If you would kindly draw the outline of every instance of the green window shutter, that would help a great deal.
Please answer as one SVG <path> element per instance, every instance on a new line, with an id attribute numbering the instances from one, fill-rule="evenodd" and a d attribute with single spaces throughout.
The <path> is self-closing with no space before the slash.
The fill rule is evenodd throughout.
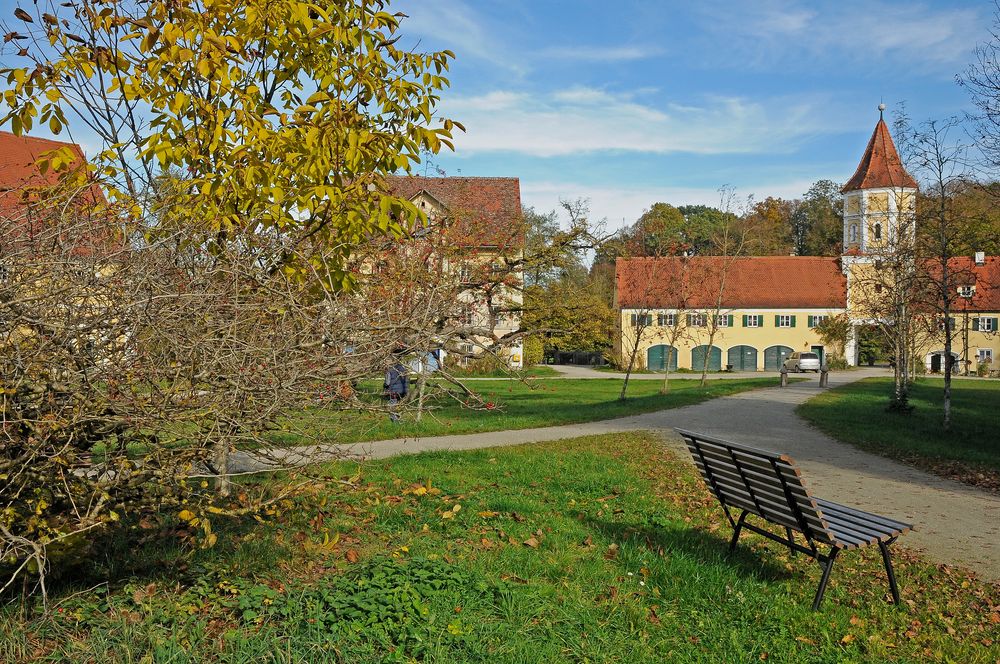
<path id="1" fill-rule="evenodd" d="M 797 316 L 793 315 L 790 317 L 791 323 L 791 327 L 793 327 L 793 329 L 796 325 L 796 317 Z"/>
<path id="2" fill-rule="evenodd" d="M 692 316 L 691 314 L 687 314 L 686 319 L 686 323 L 689 328 L 692 324 Z"/>
<path id="3" fill-rule="evenodd" d="M 728 325 L 729 327 L 733 327 L 734 319 L 733 315 L 729 314 L 731 315 L 728 315 Z"/>
<path id="4" fill-rule="evenodd" d="M 780 315 L 775 315 L 775 327 L 779 327 L 780 325 Z"/>
<path id="5" fill-rule="evenodd" d="M 748 323 L 748 315 L 743 315 L 742 318 L 742 325 L 743 327 L 747 327 Z"/>
<path id="6" fill-rule="evenodd" d="M 978 317 L 972 319 L 972 331 L 979 331 L 980 327 L 980 320 Z"/>
<path id="7" fill-rule="evenodd" d="M 815 326 L 814 317 L 813 315 L 808 315 L 807 320 L 807 326 L 808 328 L 812 328 Z"/>

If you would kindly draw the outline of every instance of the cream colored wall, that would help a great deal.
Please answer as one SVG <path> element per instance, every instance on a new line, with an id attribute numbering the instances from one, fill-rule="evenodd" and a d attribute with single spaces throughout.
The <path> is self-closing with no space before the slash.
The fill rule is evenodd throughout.
<path id="1" fill-rule="evenodd" d="M 811 347 L 825 345 L 814 328 L 808 328 L 808 316 L 813 315 L 835 316 L 844 311 L 839 309 L 793 309 L 786 310 L 764 309 L 734 309 L 723 312 L 733 316 L 733 328 L 719 327 L 712 344 L 722 349 L 722 366 L 727 365 L 727 352 L 732 346 L 747 345 L 757 349 L 758 371 L 764 371 L 764 352 L 766 348 L 778 345 L 790 347 L 795 351 L 809 351 Z M 697 346 L 707 344 L 710 328 L 684 328 L 676 345 L 678 352 L 678 368 L 691 369 L 691 350 Z M 656 326 L 658 313 L 672 313 L 672 310 L 649 310 L 655 324 L 642 331 L 637 358 L 637 366 L 645 367 L 647 350 L 653 345 L 668 344 L 670 329 Z M 633 309 L 625 309 L 620 312 L 620 355 L 627 361 L 635 340 L 635 331 L 631 324 L 631 315 L 641 311 Z M 763 315 L 763 328 L 742 327 L 742 317 L 746 314 Z M 796 326 L 792 328 L 776 328 L 775 315 L 796 315 Z M 825 347 L 826 354 L 840 354 L 843 350 Z M 690 312 L 684 311 L 679 315 L 686 316 Z"/>
<path id="2" fill-rule="evenodd" d="M 956 325 L 952 340 L 952 352 L 956 353 L 960 361 L 967 359 L 971 361 L 970 371 L 975 372 L 978 362 L 977 358 L 979 349 L 992 349 L 993 361 L 989 367 L 992 371 L 1000 369 L 1000 333 L 993 331 L 989 332 L 973 331 L 973 319 L 980 317 L 997 318 L 1000 323 L 1000 312 L 969 313 L 967 320 L 964 314 L 954 314 Z M 945 341 L 943 332 L 923 342 L 917 352 L 917 357 L 923 361 L 926 368 L 930 368 L 931 354 L 943 351 Z M 962 356 L 965 349 L 966 328 L 968 336 L 968 357 Z"/>

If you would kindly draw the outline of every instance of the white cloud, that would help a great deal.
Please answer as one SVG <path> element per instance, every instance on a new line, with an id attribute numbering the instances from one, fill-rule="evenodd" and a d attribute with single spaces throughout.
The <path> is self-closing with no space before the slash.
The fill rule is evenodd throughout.
<path id="1" fill-rule="evenodd" d="M 456 138 L 456 151 L 459 156 L 485 152 L 513 152 L 542 157 L 609 151 L 643 152 L 663 154 L 680 152 L 702 154 L 790 152 L 805 137 L 842 129 L 822 111 L 826 100 L 805 98 L 753 101 L 738 97 L 714 97 L 699 105 L 668 102 L 658 106 L 635 101 L 634 96 L 592 88 L 575 87 L 541 94 L 497 91 L 474 97 L 451 96 L 444 101 L 443 115 L 461 121 L 468 130 Z"/>
<path id="2" fill-rule="evenodd" d="M 632 223 L 655 202 L 666 202 L 676 206 L 685 205 L 706 205 L 717 207 L 722 206 L 722 195 L 718 189 L 707 188 L 663 186 L 627 187 L 598 187 L 572 182 L 542 181 L 532 181 L 521 178 L 522 203 L 543 212 L 559 208 L 560 200 L 588 199 L 590 204 L 590 217 L 592 221 L 606 220 L 606 231 L 610 232 Z M 790 199 L 800 197 L 818 177 L 813 180 L 801 180 L 761 184 L 752 188 L 743 187 L 735 191 L 732 203 L 735 212 L 752 195 L 756 201 L 772 196 Z"/>
<path id="3" fill-rule="evenodd" d="M 659 56 L 664 52 L 662 48 L 650 46 L 612 46 L 577 45 L 573 46 L 552 47 L 542 50 L 540 54 L 544 57 L 563 60 L 586 62 L 616 62 L 640 60 Z"/>
<path id="4" fill-rule="evenodd" d="M 911 66 L 928 65 L 934 66 L 964 64 L 977 35 L 985 36 L 986 19 L 977 8 L 937 7 L 922 3 L 895 3 L 852 0 L 822 3 L 811 1 L 807 3 L 796 0 L 773 0 L 764 2 L 732 5 L 724 7 L 705 5 L 703 26 L 716 38 L 727 39 L 729 54 L 735 52 L 750 62 L 799 57 L 803 53 L 855 62 L 874 62 L 888 58 Z"/>
<path id="5" fill-rule="evenodd" d="M 433 48 L 446 48 L 455 52 L 458 58 L 473 57 L 519 74 L 525 73 L 528 69 L 509 41 L 503 38 L 503 27 L 495 22 L 489 25 L 469 4 L 460 0 L 408 0 L 392 7 L 403 12 L 409 17 L 402 23 L 402 31 L 406 34 L 433 40 Z"/>

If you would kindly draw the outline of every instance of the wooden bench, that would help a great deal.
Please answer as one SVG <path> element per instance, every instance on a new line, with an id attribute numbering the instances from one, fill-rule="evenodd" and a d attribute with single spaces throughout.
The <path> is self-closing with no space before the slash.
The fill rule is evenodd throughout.
<path id="1" fill-rule="evenodd" d="M 789 547 L 792 555 L 797 551 L 810 556 L 820 564 L 823 570 L 812 608 L 817 611 L 821 603 L 835 559 L 842 550 L 878 545 L 881 551 L 894 604 L 899 604 L 899 594 L 888 547 L 901 535 L 912 529 L 912 525 L 814 497 L 807 490 L 793 461 L 786 455 L 731 443 L 693 432 L 675 429 L 684 439 L 707 486 L 720 503 L 734 531 L 729 548 L 734 551 L 742 529 L 748 529 Z M 750 514 L 785 529 L 784 538 L 746 520 Z M 795 540 L 793 532 L 802 533 L 806 547 Z M 829 553 L 821 553 L 819 545 L 830 546 Z M 742 511 L 735 519 L 731 509 Z"/>

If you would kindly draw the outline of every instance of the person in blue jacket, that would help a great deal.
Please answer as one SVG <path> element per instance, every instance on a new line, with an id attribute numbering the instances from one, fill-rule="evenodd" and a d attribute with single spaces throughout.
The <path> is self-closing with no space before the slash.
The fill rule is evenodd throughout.
<path id="1" fill-rule="evenodd" d="M 400 416 L 396 409 L 399 402 L 407 396 L 409 384 L 408 368 L 397 358 L 396 362 L 386 370 L 383 387 L 383 393 L 388 402 L 389 410 L 389 417 L 392 422 L 400 422 Z"/>

